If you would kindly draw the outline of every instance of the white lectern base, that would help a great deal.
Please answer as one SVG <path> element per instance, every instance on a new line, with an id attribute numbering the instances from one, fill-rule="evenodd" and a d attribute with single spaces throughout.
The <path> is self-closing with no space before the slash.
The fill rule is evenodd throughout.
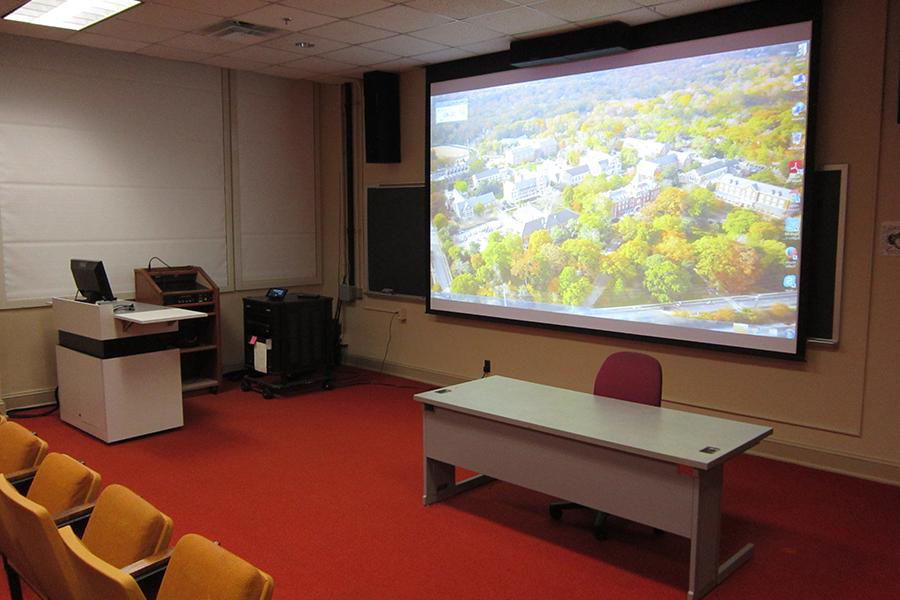
<path id="1" fill-rule="evenodd" d="M 57 345 L 56 351 L 59 386 L 60 416 L 62 420 L 106 442 L 112 442 L 183 426 L 183 417 L 179 351 L 174 349 L 109 359 L 101 359 Z"/>

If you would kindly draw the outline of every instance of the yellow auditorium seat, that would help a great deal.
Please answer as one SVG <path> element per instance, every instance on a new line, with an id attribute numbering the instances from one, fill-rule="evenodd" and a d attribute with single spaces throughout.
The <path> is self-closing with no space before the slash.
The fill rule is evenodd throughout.
<path id="1" fill-rule="evenodd" d="M 0 425 L 0 473 L 7 474 L 36 467 L 46 455 L 48 446 L 46 442 L 27 429 L 15 422 L 4 420 Z"/>
<path id="2" fill-rule="evenodd" d="M 40 596 L 52 600 L 97 600 L 103 596 L 82 596 L 76 589 L 77 582 L 58 529 L 46 508 L 20 494 L 4 479 L 0 477 L 0 516 L 8 531 L 10 540 L 8 557 L 9 563 Z M 166 547 L 171 539 L 172 520 L 128 489 L 116 484 L 107 487 L 100 495 L 88 521 L 84 536 L 84 543 L 90 551 L 120 566 L 138 563 Z"/>
<path id="3" fill-rule="evenodd" d="M 161 584 L 156 600 L 196 600 L 201 599 L 230 600 L 271 600 L 274 583 L 272 577 L 235 555 L 203 537 L 195 534 L 188 534 L 181 538 L 175 547 Z M 106 600 L 147 600 L 133 579 L 120 570 L 93 555 L 69 528 L 63 528 L 61 533 L 82 598 L 102 598 Z"/>
<path id="4" fill-rule="evenodd" d="M 47 510 L 56 525 L 73 523 L 87 518 L 93 501 L 98 497 L 101 479 L 99 474 L 67 455 L 51 452 L 44 459 L 30 478 L 25 482 L 27 489 L 26 498 Z M 0 518 L 0 552 L 6 561 L 6 556 L 15 557 L 16 551 L 11 548 L 12 541 L 4 518 Z M 11 597 L 15 600 L 21 598 L 21 593 L 17 570 L 5 564 L 6 575 Z M 16 567 L 28 569 L 27 564 L 23 567 L 20 560 Z M 11 481 L 21 493 L 23 488 Z"/>

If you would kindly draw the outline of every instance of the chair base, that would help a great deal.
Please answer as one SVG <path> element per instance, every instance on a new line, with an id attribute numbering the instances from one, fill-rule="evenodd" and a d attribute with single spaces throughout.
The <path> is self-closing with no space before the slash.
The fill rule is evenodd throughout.
<path id="1" fill-rule="evenodd" d="M 581 509 L 592 510 L 585 506 L 572 502 L 554 502 L 549 505 L 549 512 L 551 517 L 555 520 L 561 520 L 564 510 L 575 509 Z M 609 515 L 601 511 L 596 511 L 593 526 L 593 533 L 595 538 L 599 540 L 607 540 L 608 534 L 606 527 L 606 522 Z M 659 536 L 663 534 L 663 530 L 657 528 L 653 528 L 654 535 Z"/>
<path id="2" fill-rule="evenodd" d="M 555 520 L 560 520 L 564 510 L 573 509 L 588 509 L 587 507 L 573 502 L 555 502 L 550 504 L 549 509 L 550 516 Z M 596 539 L 603 540 L 607 539 L 606 522 L 608 515 L 601 511 L 596 511 L 593 526 L 593 534 Z"/>

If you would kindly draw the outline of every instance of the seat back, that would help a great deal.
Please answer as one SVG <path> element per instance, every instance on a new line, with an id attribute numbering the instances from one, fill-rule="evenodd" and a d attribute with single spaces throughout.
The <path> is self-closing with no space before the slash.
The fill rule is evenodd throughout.
<path id="1" fill-rule="evenodd" d="M 5 478 L 0 477 L 0 504 L 3 518 L 12 542 L 9 548 L 7 558 L 12 567 L 30 584 L 41 597 L 56 600 L 79 600 L 75 591 L 75 577 L 56 527 L 47 510 L 43 507 L 21 495 Z"/>
<path id="2" fill-rule="evenodd" d="M 171 518 L 161 512 L 148 502 L 127 488 L 117 484 L 111 484 L 100 494 L 82 537 L 83 544 L 97 557 L 117 568 L 121 568 L 150 555 L 154 554 L 167 547 L 171 538 L 173 523 Z"/>
<path id="3" fill-rule="evenodd" d="M 274 583 L 272 577 L 218 545 L 196 534 L 188 534 L 180 539 L 174 550 L 157 596 L 157 600 L 194 600 L 205 598 L 220 600 L 267 600 L 271 599 Z"/>
<path id="4" fill-rule="evenodd" d="M 9 473 L 37 466 L 47 453 L 48 444 L 29 430 L 12 421 L 5 421 L 0 424 L 0 473 Z"/>
<path id="5" fill-rule="evenodd" d="M 75 577 L 78 591 L 83 598 L 110 600 L 147 600 L 136 582 L 130 575 L 102 560 L 88 550 L 82 541 L 77 537 L 72 528 L 67 526 L 59 531 Z"/>
<path id="6" fill-rule="evenodd" d="M 46 457 L 38 468 L 26 495 L 28 499 L 41 505 L 52 515 L 96 500 L 100 487 L 101 478 L 99 474 L 67 455 L 51 452 Z"/>
<path id="7" fill-rule="evenodd" d="M 606 359 L 596 375 L 593 394 L 606 397 L 655 406 L 661 406 L 662 382 L 662 372 L 660 363 L 653 357 L 645 354 L 633 352 L 619 352 L 611 355 Z"/>

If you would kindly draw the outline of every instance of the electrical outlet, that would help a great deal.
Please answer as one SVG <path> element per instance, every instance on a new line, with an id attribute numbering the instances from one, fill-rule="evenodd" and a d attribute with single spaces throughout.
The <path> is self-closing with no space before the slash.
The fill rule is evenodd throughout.
<path id="1" fill-rule="evenodd" d="M 407 310 L 404 306 L 404 308 L 400 308 L 397 313 L 398 317 L 399 322 L 406 322 L 407 318 Z"/>

